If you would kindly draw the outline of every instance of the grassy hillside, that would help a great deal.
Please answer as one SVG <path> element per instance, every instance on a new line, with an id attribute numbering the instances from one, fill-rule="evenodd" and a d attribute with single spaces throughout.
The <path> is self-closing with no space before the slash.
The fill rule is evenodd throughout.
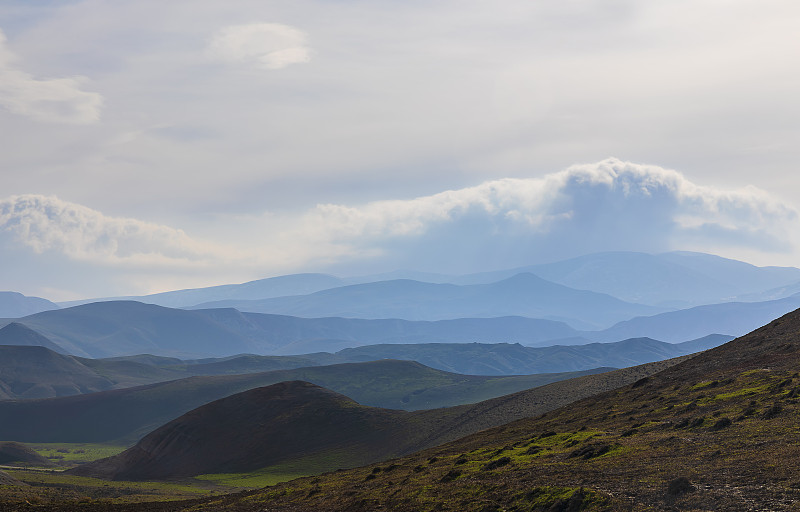
<path id="1" fill-rule="evenodd" d="M 289 464 L 300 474 L 311 474 L 373 462 L 440 444 L 477 431 L 550 410 L 560 405 L 643 378 L 676 362 L 669 361 L 561 382 L 474 404 L 457 407 L 410 412 L 362 406 L 339 394 L 302 381 L 289 381 L 236 394 L 199 407 L 155 430 L 130 449 L 118 455 L 75 468 L 72 474 L 115 479 L 161 479 L 212 473 L 238 473 L 255 470 L 265 473 L 278 473 Z"/>
<path id="2" fill-rule="evenodd" d="M 454 510 L 465 511 L 498 510 L 794 510 L 800 498 L 800 469 L 793 462 L 800 454 L 796 433 L 800 417 L 800 375 L 800 311 L 796 311 L 728 344 L 718 347 L 628 386 L 580 401 L 546 414 L 483 431 L 448 444 L 387 463 L 281 484 L 249 495 L 195 506 L 194 510 L 349 510 L 385 509 L 400 511 Z"/>

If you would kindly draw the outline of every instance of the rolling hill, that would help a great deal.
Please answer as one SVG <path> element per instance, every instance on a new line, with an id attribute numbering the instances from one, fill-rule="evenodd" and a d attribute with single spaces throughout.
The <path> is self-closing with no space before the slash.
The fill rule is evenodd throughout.
<path id="1" fill-rule="evenodd" d="M 265 490 L 206 503 L 194 502 L 181 506 L 195 510 L 255 510 L 266 507 L 273 511 L 317 510 L 340 511 L 361 509 L 470 511 L 495 510 L 725 510 L 792 511 L 800 499 L 800 468 L 792 463 L 800 454 L 795 432 L 800 416 L 800 376 L 800 309 L 786 315 L 742 337 L 619 389 L 602 393 L 541 415 L 485 430 L 447 444 L 385 463 L 280 484 Z"/>
<path id="2" fill-rule="evenodd" d="M 294 459 L 335 454 L 339 464 L 349 468 L 403 452 L 403 443 L 414 437 L 414 431 L 410 424 L 399 420 L 404 412 L 363 406 L 342 395 L 306 382 L 290 381 L 250 390 L 209 403 L 170 422 L 144 437 L 137 445 L 119 455 L 82 466 L 69 471 L 78 475 L 124 480 L 160 479 L 211 473 L 248 471 Z"/>
<path id="3" fill-rule="evenodd" d="M 305 474 L 309 474 L 368 463 L 438 445 L 477 431 L 550 410 L 558 406 L 601 391 L 615 388 L 648 376 L 677 362 L 672 360 L 563 381 L 470 405 L 413 412 L 364 407 L 346 397 L 303 381 L 285 382 L 236 394 L 200 407 L 168 423 L 149 434 L 133 447 L 118 455 L 87 464 L 70 471 L 75 474 L 110 479 L 169 479 L 208 473 L 237 473 L 290 463 Z"/>
<path id="4" fill-rule="evenodd" d="M 68 397 L 38 400 L 0 401 L 0 417 L 9 419 L 0 423 L 0 439 L 28 442 L 102 442 L 116 440 L 127 442 L 134 441 L 159 426 L 205 403 L 240 392 L 289 380 L 306 380 L 345 393 L 362 404 L 395 409 L 413 410 L 470 403 L 582 375 L 587 375 L 608 370 L 596 369 L 583 372 L 521 376 L 495 377 L 460 375 L 435 370 L 415 362 L 385 360 L 366 363 L 353 363 L 240 375 L 194 377 L 143 386 Z"/>
<path id="5" fill-rule="evenodd" d="M 672 358 L 697 352 L 720 345 L 731 340 L 731 336 L 714 335 L 682 343 L 666 343 L 648 338 L 634 338 L 612 343 L 592 343 L 584 345 L 558 345 L 547 347 L 525 347 L 521 345 L 501 343 L 493 344 L 398 344 L 372 345 L 347 349 L 337 352 L 334 356 L 349 361 L 365 361 L 385 358 L 415 360 L 433 368 L 459 373 L 485 375 L 505 375 L 539 373 L 549 371 L 573 371 L 599 367 L 627 367 Z"/>
<path id="6" fill-rule="evenodd" d="M 730 337 L 717 335 L 679 344 L 670 344 L 644 338 L 626 340 L 615 343 L 534 348 L 513 344 L 397 344 L 364 346 L 335 353 L 318 353 L 299 356 L 261 356 L 249 354 L 228 357 L 185 361 L 148 355 L 95 359 L 61 355 L 43 347 L 29 346 L 0 346 L 0 399 L 48 398 L 139 386 L 195 376 L 231 375 L 269 372 L 285 376 L 285 380 L 304 379 L 326 386 L 330 383 L 320 374 L 326 370 L 312 368 L 326 365 L 394 359 L 420 361 L 431 368 L 466 375 L 519 376 L 513 378 L 493 380 L 497 385 L 488 385 L 488 380 L 477 379 L 486 390 L 471 396 L 475 401 L 522 389 L 517 381 L 531 383 L 536 379 L 530 375 L 558 372 L 588 371 L 602 367 L 626 367 L 692 353 L 725 343 Z M 388 402 L 387 390 L 382 390 L 382 398 L 368 397 L 358 387 L 362 384 L 355 378 L 353 387 L 359 398 L 393 407 L 416 408 L 453 405 L 452 398 L 434 399 L 432 390 L 417 390 L 412 400 Z M 352 388 L 334 380 L 330 385 L 340 392 L 350 393 Z M 11 324 L 6 327 L 32 332 L 24 326 Z M 511 386 L 498 385 L 502 381 Z"/>

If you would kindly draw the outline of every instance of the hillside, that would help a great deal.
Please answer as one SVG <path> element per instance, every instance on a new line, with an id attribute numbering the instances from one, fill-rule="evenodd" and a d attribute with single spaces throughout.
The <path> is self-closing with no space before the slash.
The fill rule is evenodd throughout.
<path id="1" fill-rule="evenodd" d="M 800 467 L 790 462 L 800 456 L 800 446 L 796 441 L 796 426 L 800 417 L 800 380 L 797 370 L 800 359 L 800 311 L 792 312 L 749 334 L 620 389 L 600 394 L 535 418 L 529 418 L 475 434 L 440 447 L 392 461 L 390 473 L 383 464 L 285 483 L 241 498 L 233 497 L 207 505 L 193 504 L 194 510 L 254 510 L 266 507 L 273 511 L 383 509 L 400 511 L 437 510 L 473 511 L 510 509 L 545 510 L 743 510 L 766 511 L 794 510 L 800 497 Z"/>
<path id="2" fill-rule="evenodd" d="M 522 376 L 494 377 L 460 375 L 435 370 L 414 362 L 385 360 L 366 363 L 344 364 L 242 375 L 195 377 L 143 386 L 83 395 L 33 401 L 0 401 L 0 417 L 10 419 L 0 423 L 0 438 L 25 442 L 101 442 L 115 440 L 134 441 L 161 425 L 195 408 L 214 400 L 254 388 L 291 380 L 306 380 L 350 396 L 361 404 L 407 410 L 449 406 L 474 402 L 582 375 L 597 373 L 603 369 L 584 372 Z"/>
<path id="3" fill-rule="evenodd" d="M 0 442 L 0 465 L 28 465 L 41 467 L 54 465 L 50 461 L 43 457 L 33 450 L 23 444 L 15 442 Z"/>
<path id="4" fill-rule="evenodd" d="M 407 280 L 396 280 L 345 286 L 321 291 L 311 294 L 250 301 L 225 301 L 202 304 L 195 308 L 230 307 L 243 311 L 291 315 L 300 317 L 397 318 L 409 320 L 437 320 L 476 317 L 520 316 L 562 321 L 575 328 L 591 329 L 608 327 L 619 321 L 642 315 L 654 314 L 664 310 L 653 307 L 624 302 L 609 295 L 574 289 L 545 280 L 529 273 L 522 273 L 494 283 L 470 285 L 436 284 Z"/>
<path id="5" fill-rule="evenodd" d="M 239 472 L 266 468 L 288 462 L 303 469 L 306 474 L 378 461 L 440 444 L 477 431 L 543 412 L 586 396 L 638 380 L 676 362 L 667 361 L 645 366 L 563 381 L 470 405 L 449 408 L 409 412 L 362 406 L 343 396 L 303 381 L 285 382 L 236 394 L 200 407 L 157 429 L 124 453 L 71 470 L 73 474 L 111 479 L 165 479 L 209 473 Z"/>
<path id="6" fill-rule="evenodd" d="M 74 474 L 124 480 L 160 479 L 209 473 L 248 471 L 294 459 L 335 453 L 343 466 L 350 467 L 391 456 L 403 450 L 396 440 L 410 438 L 409 424 L 397 420 L 404 412 L 362 406 L 344 396 L 306 382 L 291 381 L 254 389 L 212 402 L 188 413 L 159 428 L 144 438 L 135 446 L 119 455 L 71 470 Z"/>
<path id="7" fill-rule="evenodd" d="M 0 400 L 15 398 L 16 399 L 58 397 L 108 390 L 114 386 L 112 382 L 96 373 L 71 357 L 62 355 L 40 346 L 10 346 L 0 345 Z M 4 420 L 5 424 L 10 420 Z"/>

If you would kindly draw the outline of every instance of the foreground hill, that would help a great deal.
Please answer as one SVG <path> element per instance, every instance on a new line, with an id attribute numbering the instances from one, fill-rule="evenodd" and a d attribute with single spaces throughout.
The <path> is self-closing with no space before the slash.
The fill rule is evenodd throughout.
<path id="1" fill-rule="evenodd" d="M 248 301 L 225 301 L 202 304 L 197 308 L 220 307 L 232 307 L 242 311 L 282 314 L 304 317 L 395 318 L 410 320 L 436 320 L 475 317 L 492 317 L 513 315 L 562 321 L 576 328 L 603 328 L 636 316 L 659 313 L 664 309 L 625 302 L 606 294 L 574 289 L 545 280 L 529 273 L 522 273 L 494 283 L 473 285 L 435 284 L 408 280 L 396 280 L 345 286 L 317 292 L 312 294 Z"/>
<path id="2" fill-rule="evenodd" d="M 484 510 L 747 510 L 762 511 L 795 510 L 800 497 L 800 468 L 791 462 L 800 456 L 795 430 L 800 418 L 800 376 L 800 311 L 795 311 L 745 336 L 620 389 L 597 395 L 535 418 L 525 419 L 472 435 L 446 445 L 383 464 L 280 484 L 243 498 L 231 497 L 206 504 L 192 503 L 193 510 L 368 510 L 383 509 L 400 511 L 439 510 L 479 511 Z"/>
<path id="3" fill-rule="evenodd" d="M 194 377 L 150 385 L 83 395 L 41 400 L 0 401 L 0 438 L 25 442 L 101 442 L 115 440 L 134 441 L 161 425 L 195 408 L 217 399 L 251 389 L 290 380 L 306 380 L 348 395 L 362 404 L 408 410 L 442 407 L 474 402 L 570 378 L 605 371 L 601 368 L 584 372 L 520 376 L 496 377 L 460 375 L 435 370 L 414 362 L 385 360 L 366 363 L 343 364 L 241 375 Z"/>
<path id="4" fill-rule="evenodd" d="M 0 442 L 0 465 L 31 465 L 40 467 L 53 465 L 49 460 L 40 455 L 36 452 L 23 444 L 16 442 Z"/>
<path id="5" fill-rule="evenodd" d="M 335 454 L 343 466 L 350 467 L 403 452 L 402 440 L 408 442 L 414 435 L 410 424 L 398 420 L 404 412 L 363 406 L 344 396 L 306 382 L 290 381 L 251 390 L 212 402 L 172 421 L 148 435 L 135 446 L 119 455 L 71 470 L 74 474 L 124 480 L 163 479 L 207 473 L 236 472 L 253 470 L 291 459 Z"/>
<path id="6" fill-rule="evenodd" d="M 165 479 L 209 473 L 237 473 L 289 463 L 305 474 L 369 463 L 440 444 L 477 431 L 543 412 L 585 396 L 638 380 L 676 362 L 667 361 L 639 367 L 563 381 L 470 405 L 413 412 L 390 410 L 362 406 L 343 396 L 305 382 L 285 382 L 237 394 L 200 407 L 164 425 L 121 454 L 76 468 L 73 474 L 111 479 Z"/>

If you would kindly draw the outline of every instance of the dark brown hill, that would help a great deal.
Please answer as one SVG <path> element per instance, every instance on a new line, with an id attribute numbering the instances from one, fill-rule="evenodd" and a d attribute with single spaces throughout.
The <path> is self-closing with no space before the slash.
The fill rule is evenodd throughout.
<path id="1" fill-rule="evenodd" d="M 0 442 L 0 465 L 23 465 L 46 466 L 51 466 L 52 464 L 49 460 L 43 457 L 33 450 L 22 443 L 12 442 Z"/>
<path id="2" fill-rule="evenodd" d="M 307 474 L 373 462 L 435 446 L 478 431 L 544 412 L 593 394 L 633 382 L 679 362 L 671 360 L 562 381 L 474 404 L 439 409 L 410 412 L 364 407 L 341 395 L 305 382 L 289 382 L 243 392 L 198 408 L 156 430 L 123 454 L 76 469 L 76 474 L 119 479 L 163 479 L 207 473 L 239 472 L 267 467 L 285 461 L 307 459 L 303 472 Z M 274 444 L 277 440 L 289 453 L 276 456 Z M 346 447 L 341 444 L 340 429 L 347 430 Z M 245 414 L 241 411 L 259 411 L 264 407 L 271 409 L 263 413 Z M 334 426 L 327 423 L 331 418 L 339 418 Z M 248 440 L 248 444 L 237 444 L 241 438 Z M 225 459 L 215 453 L 225 453 Z"/>
<path id="3" fill-rule="evenodd" d="M 406 412 L 361 406 L 347 397 L 306 382 L 290 381 L 251 390 L 218 400 L 194 410 L 168 423 L 146 436 L 135 446 L 119 455 L 88 464 L 71 471 L 76 474 L 123 480 L 170 478 L 214 472 L 238 472 L 257 469 L 286 460 L 321 454 L 336 454 L 346 467 L 369 462 L 397 454 L 403 447 L 392 440 L 410 438 L 409 425 L 398 418 Z"/>
<path id="4" fill-rule="evenodd" d="M 426 511 L 430 510 L 477 511 L 500 510 L 732 510 L 763 511 L 796 510 L 800 499 L 800 444 L 797 439 L 800 411 L 800 309 L 738 339 L 620 389 L 594 396 L 535 418 L 525 419 L 472 435 L 446 445 L 392 461 L 392 472 L 385 471 L 386 466 L 373 466 L 294 481 L 246 496 L 195 508 L 203 510 L 341 511 L 360 510 Z"/>

